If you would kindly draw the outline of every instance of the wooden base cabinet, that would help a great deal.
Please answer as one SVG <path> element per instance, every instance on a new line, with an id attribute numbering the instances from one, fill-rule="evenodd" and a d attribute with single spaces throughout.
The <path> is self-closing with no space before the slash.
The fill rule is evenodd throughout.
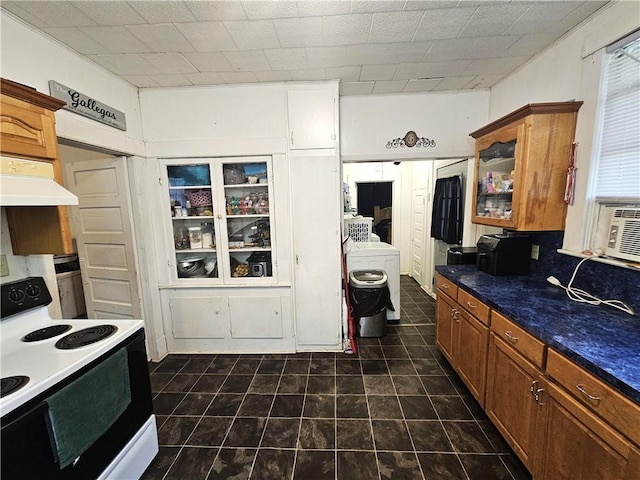
<path id="1" fill-rule="evenodd" d="M 489 328 L 479 320 L 465 310 L 456 302 L 449 298 L 440 288 L 437 299 L 436 330 L 436 342 L 447 359 L 455 369 L 472 394 L 480 404 L 484 404 L 487 353 L 489 334 Z M 473 305 L 481 303 L 474 300 Z"/>
<path id="2" fill-rule="evenodd" d="M 538 432 L 537 449 L 541 456 L 538 468 L 533 470 L 535 480 L 577 480 L 582 479 L 615 480 L 640 479 L 640 471 L 638 467 L 638 452 L 631 443 L 610 426 L 599 419 L 560 388 L 548 381 L 542 381 L 540 385 L 544 390 L 541 396 L 541 403 L 546 419 L 546 432 Z"/>

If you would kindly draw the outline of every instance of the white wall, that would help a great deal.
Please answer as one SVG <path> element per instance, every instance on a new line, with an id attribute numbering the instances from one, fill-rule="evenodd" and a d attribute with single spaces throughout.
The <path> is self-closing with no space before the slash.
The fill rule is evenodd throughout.
<path id="1" fill-rule="evenodd" d="M 56 127 L 58 136 L 84 143 L 122 152 L 144 155 L 144 145 L 142 141 L 142 126 L 137 91 L 135 87 L 75 53 L 51 39 L 25 25 L 3 10 L 0 17 L 1 59 L 1 77 L 30 86 L 43 93 L 49 94 L 48 80 L 54 80 L 125 113 L 127 128 L 125 132 L 105 125 L 65 110 L 61 110 L 56 113 Z"/>
<path id="2" fill-rule="evenodd" d="M 568 208 L 563 248 L 579 252 L 588 246 L 585 239 L 589 214 L 589 176 L 596 155 L 597 117 L 603 52 L 601 48 L 640 27 L 640 1 L 618 1 L 607 5 L 577 29 L 561 40 L 552 48 L 494 87 L 491 92 L 490 119 L 494 120 L 528 103 L 576 100 L 583 100 L 584 104 L 579 111 L 576 138 L 578 143 L 575 204 Z"/>
<path id="3" fill-rule="evenodd" d="M 349 96 L 340 98 L 340 123 L 341 155 L 344 161 L 373 161 L 409 158 L 459 158 L 474 155 L 474 141 L 468 134 L 488 123 L 489 91 L 473 91 L 471 92 L 399 94 L 391 95 Z M 419 136 L 435 140 L 436 144 L 435 148 L 386 148 L 387 141 L 403 136 L 411 129 Z"/>

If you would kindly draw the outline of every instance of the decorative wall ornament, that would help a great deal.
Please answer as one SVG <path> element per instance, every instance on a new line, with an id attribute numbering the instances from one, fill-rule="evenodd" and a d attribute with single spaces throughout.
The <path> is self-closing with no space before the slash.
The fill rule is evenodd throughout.
<path id="1" fill-rule="evenodd" d="M 395 148 L 399 147 L 404 148 L 405 146 L 410 147 L 436 147 L 436 141 L 423 137 L 418 137 L 414 131 L 408 131 L 404 137 L 391 140 L 386 143 L 386 148 Z"/>

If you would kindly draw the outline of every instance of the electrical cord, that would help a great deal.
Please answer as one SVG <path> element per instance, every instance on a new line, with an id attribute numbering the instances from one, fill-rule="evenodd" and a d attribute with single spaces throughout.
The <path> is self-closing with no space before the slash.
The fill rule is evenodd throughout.
<path id="1" fill-rule="evenodd" d="M 581 303 L 586 303 L 592 305 L 606 305 L 615 308 L 631 315 L 636 315 L 633 309 L 625 303 L 619 300 L 602 300 L 595 296 L 583 290 L 571 286 L 577 274 L 579 267 L 585 262 L 594 257 L 586 257 L 578 263 L 566 287 L 554 276 L 548 276 L 547 281 L 552 284 L 560 287 L 564 289 L 568 297 L 572 300 Z"/>

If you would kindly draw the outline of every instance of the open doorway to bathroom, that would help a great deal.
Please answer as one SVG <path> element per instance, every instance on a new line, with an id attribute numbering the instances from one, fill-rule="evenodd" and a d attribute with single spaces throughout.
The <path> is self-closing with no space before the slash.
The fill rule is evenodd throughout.
<path id="1" fill-rule="evenodd" d="M 373 218 L 373 232 L 377 234 L 382 242 L 392 244 L 392 204 L 393 182 L 356 182 L 357 196 L 357 203 L 358 213 L 363 216 Z"/>

